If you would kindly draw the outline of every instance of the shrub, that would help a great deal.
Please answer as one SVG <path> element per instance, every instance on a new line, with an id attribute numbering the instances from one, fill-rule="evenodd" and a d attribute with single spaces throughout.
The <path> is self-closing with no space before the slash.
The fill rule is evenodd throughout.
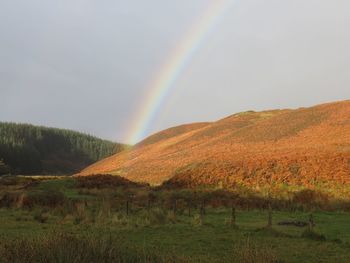
<path id="1" fill-rule="evenodd" d="M 308 189 L 306 189 L 298 192 L 294 194 L 293 199 L 293 203 L 298 203 L 302 205 L 305 205 L 309 207 L 314 207 L 327 208 L 329 205 L 329 196 L 326 194 L 321 192 Z"/>
<path id="2" fill-rule="evenodd" d="M 58 206 L 63 205 L 66 200 L 66 199 L 63 193 L 59 191 L 53 190 L 47 191 L 49 190 L 41 190 L 37 191 L 33 191 L 29 192 L 23 201 L 23 206 L 29 208 L 31 208 L 37 205 L 37 206 L 41 206 L 53 208 Z"/>
<path id="3" fill-rule="evenodd" d="M 146 185 L 136 183 L 124 178 L 119 176 L 105 175 L 99 174 L 101 175 L 83 176 L 79 176 L 75 178 L 77 181 L 77 187 L 84 188 L 99 188 L 97 189 L 106 188 L 124 187 L 139 186 L 144 186 Z"/>

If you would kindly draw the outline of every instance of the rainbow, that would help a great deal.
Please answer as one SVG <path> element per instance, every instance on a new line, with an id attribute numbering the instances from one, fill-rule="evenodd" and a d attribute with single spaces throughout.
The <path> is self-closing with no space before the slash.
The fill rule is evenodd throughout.
<path id="1" fill-rule="evenodd" d="M 132 126 L 128 133 L 129 134 L 127 142 L 131 144 L 135 144 L 145 137 L 151 123 L 154 118 L 161 107 L 163 102 L 178 78 L 185 69 L 210 33 L 219 23 L 226 13 L 234 3 L 233 0 L 210 0 L 210 3 L 203 14 L 202 14 L 190 29 L 182 41 L 178 44 L 168 60 L 161 68 L 156 76 L 157 76 L 150 84 L 147 89 L 147 95 L 132 123 Z"/>

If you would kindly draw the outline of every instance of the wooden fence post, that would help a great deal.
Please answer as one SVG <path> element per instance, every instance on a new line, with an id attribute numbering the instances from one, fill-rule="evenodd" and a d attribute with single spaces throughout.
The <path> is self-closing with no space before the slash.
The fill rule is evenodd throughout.
<path id="1" fill-rule="evenodd" d="M 313 231 L 313 229 L 315 225 L 313 214 L 311 213 L 309 216 L 309 230 L 312 231 Z"/>
<path id="2" fill-rule="evenodd" d="M 232 201 L 231 210 L 231 222 L 230 222 L 232 227 L 236 227 L 236 210 L 234 205 Z"/>
<path id="3" fill-rule="evenodd" d="M 128 199 L 126 202 L 126 215 L 128 216 L 130 212 L 130 203 Z"/>
<path id="4" fill-rule="evenodd" d="M 148 212 L 150 211 L 151 207 L 151 200 L 152 199 L 148 198 L 147 208 Z"/>
<path id="5" fill-rule="evenodd" d="M 204 208 L 205 202 L 203 201 L 200 207 L 200 224 L 203 225 L 204 218 L 205 212 L 205 206 Z"/>
<path id="6" fill-rule="evenodd" d="M 272 209 L 271 204 L 269 204 L 268 209 L 268 223 L 267 227 L 270 228 L 272 228 Z"/>
<path id="7" fill-rule="evenodd" d="M 176 216 L 177 210 L 177 199 L 174 199 L 173 204 L 173 212 L 174 216 Z"/>

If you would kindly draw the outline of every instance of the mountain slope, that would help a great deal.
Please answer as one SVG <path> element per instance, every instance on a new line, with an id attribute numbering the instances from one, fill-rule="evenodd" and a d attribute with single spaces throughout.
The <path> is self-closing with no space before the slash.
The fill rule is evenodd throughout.
<path id="1" fill-rule="evenodd" d="M 87 166 L 99 160 L 107 157 L 124 149 L 123 145 L 104 140 L 99 139 L 95 137 L 72 131 L 53 128 L 40 127 L 26 124 L 4 123 L 0 123 L 0 158 L 6 165 L 10 167 L 11 172 L 17 174 L 66 174 L 75 173 Z"/>
<path id="2" fill-rule="evenodd" d="M 175 127 L 170 128 L 163 131 L 150 136 L 138 144 L 137 143 L 137 147 L 150 145 L 166 139 L 168 139 L 189 132 L 193 130 L 199 129 L 208 126 L 210 123 L 203 122 L 205 123 L 201 123 L 187 124 Z"/>
<path id="3" fill-rule="evenodd" d="M 118 174 L 131 180 L 148 182 L 158 184 L 170 179 L 170 182 L 190 186 L 205 184 L 215 185 L 220 184 L 231 186 L 239 183 L 257 186 L 261 185 L 278 183 L 309 186 L 321 183 L 350 183 L 350 100 L 294 110 L 279 110 L 259 112 L 247 112 L 233 115 L 219 121 L 201 126 L 194 126 L 182 133 L 164 137 L 160 136 L 153 142 L 146 143 L 142 142 L 132 149 L 113 156 L 97 163 L 82 171 L 80 175 L 87 175 L 99 173 Z"/>

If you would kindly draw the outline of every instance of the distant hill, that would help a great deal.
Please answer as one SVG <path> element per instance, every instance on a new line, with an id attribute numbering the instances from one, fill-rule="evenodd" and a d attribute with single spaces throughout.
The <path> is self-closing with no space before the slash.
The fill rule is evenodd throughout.
<path id="1" fill-rule="evenodd" d="M 185 130 L 182 126 L 153 135 L 130 150 L 115 155 L 99 162 L 82 171 L 80 175 L 88 175 L 102 173 L 114 174 L 123 176 L 130 180 L 158 184 L 167 180 L 171 183 L 190 186 L 203 185 L 223 185 L 230 186 L 241 184 L 256 186 L 279 184 L 305 186 L 314 186 L 328 184 L 350 184 L 350 100 L 294 110 L 277 110 L 258 112 L 251 111 L 232 115 L 216 122 L 199 125 L 187 125 Z"/>
<path id="2" fill-rule="evenodd" d="M 0 173 L 4 173 L 9 171 L 14 174 L 23 174 L 27 175 L 38 174 L 72 174 L 97 161 L 124 150 L 125 146 L 121 144 L 115 143 L 77 132 L 68 130 L 35 126 L 26 124 L 6 123 L 0 122 Z"/>

